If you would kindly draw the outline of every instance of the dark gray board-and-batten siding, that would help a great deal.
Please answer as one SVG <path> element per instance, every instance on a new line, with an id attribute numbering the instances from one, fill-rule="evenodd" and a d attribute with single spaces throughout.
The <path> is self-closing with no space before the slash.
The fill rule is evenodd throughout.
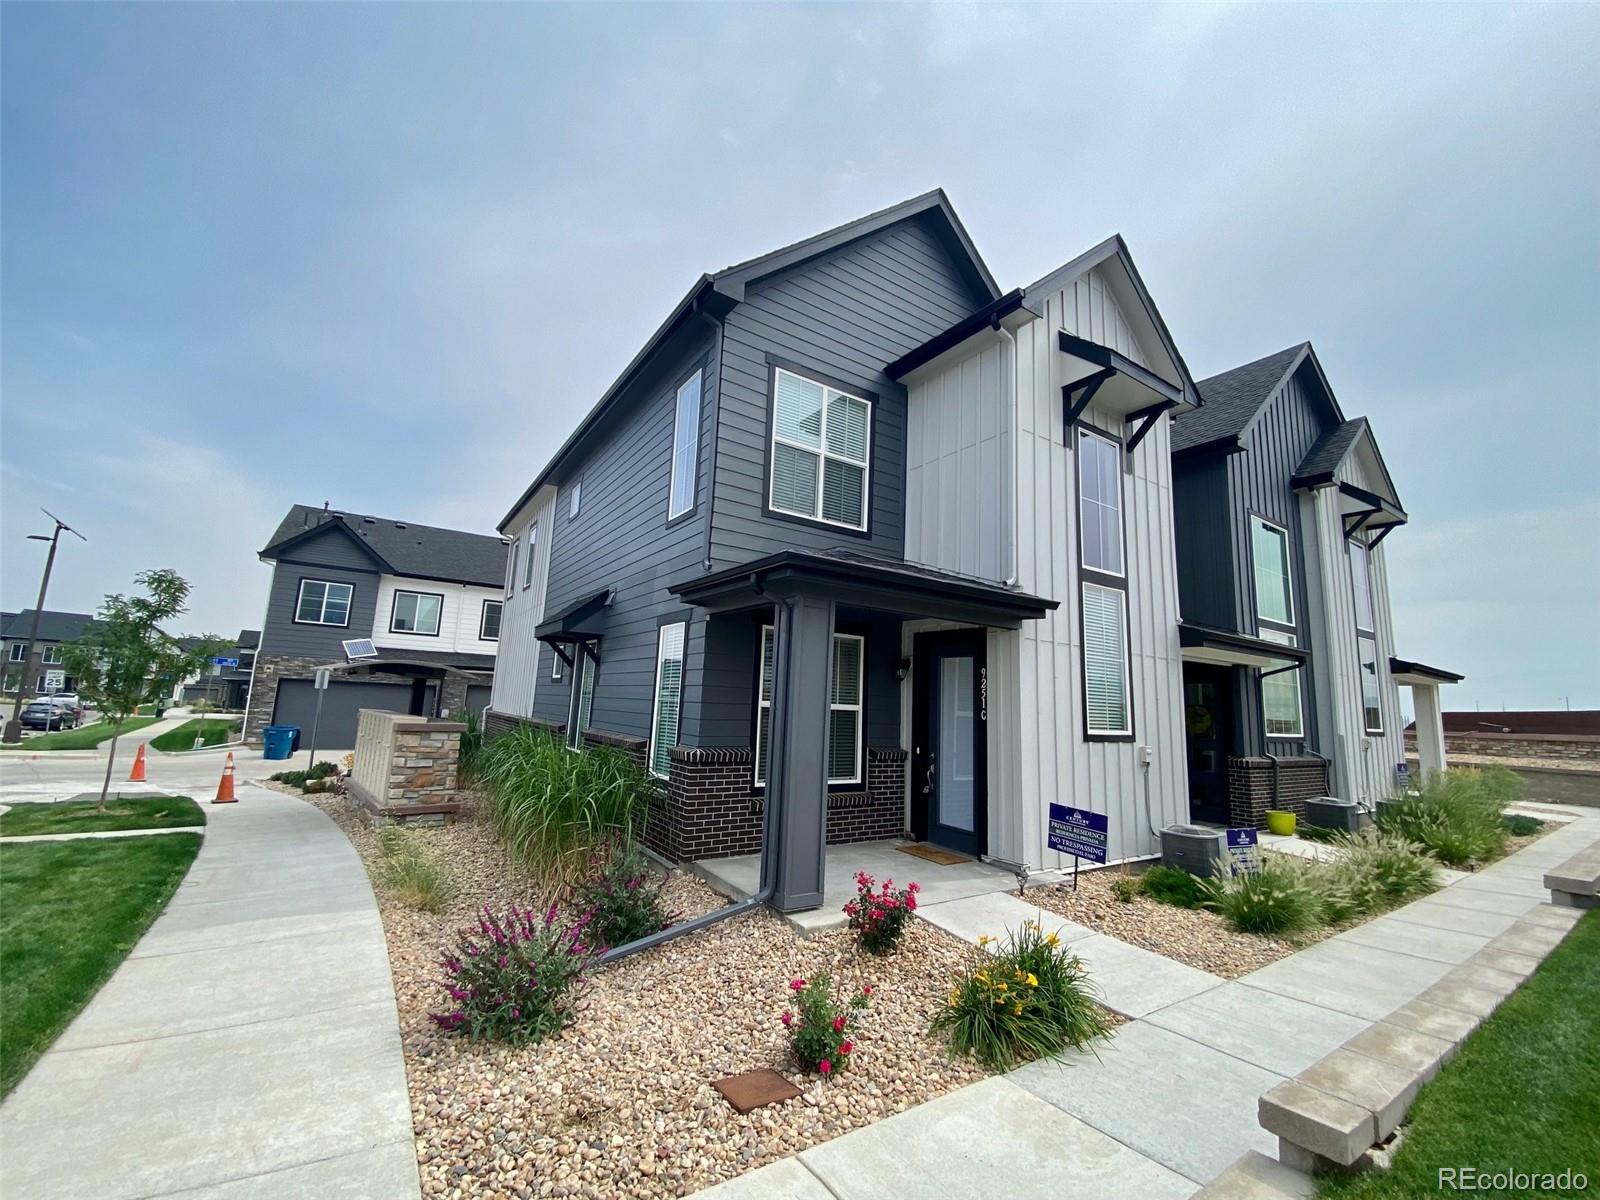
<path id="1" fill-rule="evenodd" d="M 369 554 L 332 526 L 327 532 L 294 546 L 275 565 L 261 637 L 260 654 L 320 657 L 330 662 L 343 661 L 342 640 L 372 636 L 380 575 Z M 344 627 L 296 623 L 294 619 L 301 579 L 317 579 L 350 584 L 353 589 L 348 623 Z"/>

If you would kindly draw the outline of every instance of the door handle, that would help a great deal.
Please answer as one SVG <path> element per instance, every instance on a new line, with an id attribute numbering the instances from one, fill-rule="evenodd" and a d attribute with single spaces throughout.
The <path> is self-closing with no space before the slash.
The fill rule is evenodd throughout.
<path id="1" fill-rule="evenodd" d="M 925 796 L 931 793 L 936 771 L 936 765 L 934 756 L 930 754 L 927 760 L 928 763 L 925 778 L 925 782 L 922 792 Z"/>

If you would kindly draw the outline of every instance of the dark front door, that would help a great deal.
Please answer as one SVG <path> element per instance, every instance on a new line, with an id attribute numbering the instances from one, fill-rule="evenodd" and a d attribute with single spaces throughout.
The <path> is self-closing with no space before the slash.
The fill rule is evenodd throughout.
<path id="1" fill-rule="evenodd" d="M 1226 823 L 1228 819 L 1228 757 L 1231 752 L 1233 720 L 1231 667 L 1186 662 L 1183 666 L 1187 757 L 1191 815 L 1192 820 Z"/>
<path id="2" fill-rule="evenodd" d="M 986 851 L 986 742 L 987 692 L 985 634 L 979 630 L 918 634 L 915 639 L 912 783 L 914 835 L 956 851 L 977 856 Z"/>

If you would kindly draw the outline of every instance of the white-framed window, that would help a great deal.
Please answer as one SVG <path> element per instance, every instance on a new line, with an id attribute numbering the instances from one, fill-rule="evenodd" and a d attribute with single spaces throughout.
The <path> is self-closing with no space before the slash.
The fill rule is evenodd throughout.
<path id="1" fill-rule="evenodd" d="M 677 389 L 670 479 L 668 519 L 672 520 L 690 511 L 695 503 L 701 398 L 701 370 L 697 371 Z"/>
<path id="2" fill-rule="evenodd" d="M 60 665 L 64 662 L 62 647 L 58 645 L 49 645 L 42 648 L 41 663 L 47 665 Z"/>
<path id="3" fill-rule="evenodd" d="M 569 494 L 569 520 L 576 519 L 579 514 L 581 505 L 582 480 L 581 478 L 574 482 Z"/>
<path id="4" fill-rule="evenodd" d="M 554 646 L 551 646 L 552 666 L 551 679 L 557 681 L 563 680 L 564 675 L 564 669 L 565 663 L 560 654 Z"/>
<path id="5" fill-rule="evenodd" d="M 1079 428 L 1077 437 L 1081 563 L 1084 568 L 1119 577 L 1125 576 L 1123 535 L 1121 447 L 1113 440 L 1087 429 Z"/>
<path id="6" fill-rule="evenodd" d="M 523 590 L 529 589 L 534 578 L 537 554 L 538 534 L 538 524 L 536 519 L 529 527 L 527 533 L 527 550 L 522 582 Z"/>
<path id="7" fill-rule="evenodd" d="M 1357 639 L 1361 681 L 1364 729 L 1367 734 L 1383 734 L 1383 726 L 1378 653 L 1375 639 L 1360 635 Z"/>
<path id="8" fill-rule="evenodd" d="M 772 510 L 850 529 L 866 530 L 870 476 L 871 402 L 780 368 L 775 368 L 768 504 Z"/>
<path id="9" fill-rule="evenodd" d="M 648 760 L 651 773 L 662 778 L 668 777 L 670 770 L 670 751 L 678 742 L 680 723 L 686 629 L 684 621 L 661 626 L 658 631 L 658 654 L 656 667 L 655 692 Z"/>
<path id="10" fill-rule="evenodd" d="M 1261 688 L 1264 730 L 1267 737 L 1300 739 L 1304 736 L 1303 716 L 1300 689 L 1300 670 L 1279 670 L 1261 679 Z M 1264 628 L 1259 631 L 1261 639 L 1287 646 L 1297 646 L 1298 642 L 1294 635 L 1276 630 Z"/>
<path id="11" fill-rule="evenodd" d="M 403 590 L 395 590 L 391 614 L 390 632 L 432 636 L 438 636 L 442 614 L 443 594 Z"/>
<path id="12" fill-rule="evenodd" d="M 1250 518 L 1253 579 L 1258 618 L 1281 625 L 1295 625 L 1288 533 L 1286 529 L 1253 514 Z"/>
<path id="13" fill-rule="evenodd" d="M 1085 731 L 1089 736 L 1132 736 L 1132 727 L 1126 611 L 1126 594 L 1122 589 L 1084 582 L 1081 589 L 1082 615 Z"/>
<path id="14" fill-rule="evenodd" d="M 520 538 L 513 538 L 510 544 L 507 563 L 507 570 L 504 593 L 508 600 L 514 593 L 518 570 Z"/>
<path id="15" fill-rule="evenodd" d="M 1361 541 L 1352 540 L 1347 544 L 1352 583 L 1356 629 L 1370 633 L 1375 630 L 1370 565 L 1370 548 Z"/>
<path id="16" fill-rule="evenodd" d="M 25 661 L 27 648 L 26 643 L 20 642 L 14 642 L 9 646 L 8 657 L 9 661 L 19 663 Z"/>
<path id="17" fill-rule="evenodd" d="M 299 623 L 347 627 L 353 593 L 353 585 L 314 579 L 301 579 L 299 586 L 294 622 Z"/>
<path id="18" fill-rule="evenodd" d="M 859 635 L 835 633 L 833 637 L 827 740 L 827 780 L 829 784 L 850 784 L 862 781 L 862 762 L 865 638 Z M 755 783 L 760 787 L 766 784 L 772 698 L 775 638 L 772 626 L 762 626 L 760 647 L 760 669 L 756 721 L 756 746 Z"/>
<path id="19" fill-rule="evenodd" d="M 573 698 L 567 736 L 567 744 L 570 749 L 578 749 L 582 745 L 583 735 L 590 725 L 595 679 L 595 659 L 580 646 L 574 646 L 579 656 L 578 669 L 575 673 Z"/>
<path id="20" fill-rule="evenodd" d="M 482 606 L 479 636 L 480 640 L 495 641 L 499 640 L 503 608 L 503 602 L 492 600 L 484 600 Z"/>

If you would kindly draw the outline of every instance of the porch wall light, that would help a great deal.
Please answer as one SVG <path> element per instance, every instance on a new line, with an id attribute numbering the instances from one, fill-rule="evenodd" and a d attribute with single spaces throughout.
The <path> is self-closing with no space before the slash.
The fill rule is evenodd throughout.
<path id="1" fill-rule="evenodd" d="M 912 662 L 910 658 L 901 658 L 897 664 L 896 675 L 898 681 L 904 682 L 911 670 Z"/>

